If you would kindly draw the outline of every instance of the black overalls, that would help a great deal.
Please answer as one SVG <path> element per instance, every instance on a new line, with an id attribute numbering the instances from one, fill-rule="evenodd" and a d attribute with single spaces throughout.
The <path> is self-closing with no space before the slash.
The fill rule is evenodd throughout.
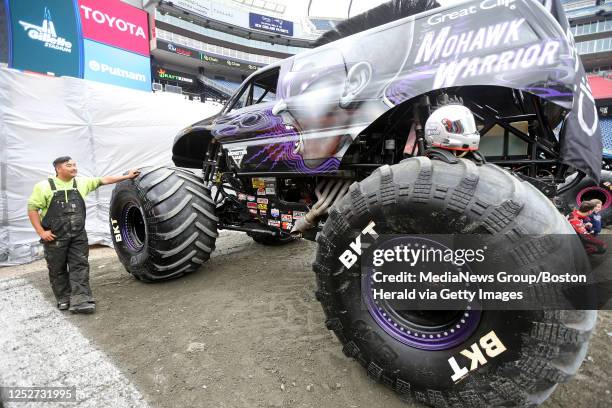
<path id="1" fill-rule="evenodd" d="M 87 234 L 85 230 L 86 208 L 85 203 L 77 188 L 76 179 L 73 179 L 73 188 L 69 190 L 57 190 L 53 179 L 49 178 L 49 182 L 53 193 L 51 203 L 41 223 L 45 230 L 51 230 L 56 237 L 54 241 L 48 242 L 44 241 L 45 258 L 48 266 L 51 285 L 56 298 L 59 303 L 70 302 L 71 306 L 79 305 L 93 300 L 89 284 L 89 270 L 88 257 L 89 251 Z"/>

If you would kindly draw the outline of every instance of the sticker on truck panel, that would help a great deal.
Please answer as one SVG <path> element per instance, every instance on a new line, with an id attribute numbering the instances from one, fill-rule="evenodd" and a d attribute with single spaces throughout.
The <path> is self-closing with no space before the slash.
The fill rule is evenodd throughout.
<path id="1" fill-rule="evenodd" d="M 116 220 L 115 219 L 111 219 L 111 223 L 112 231 L 114 238 L 115 242 L 122 242 L 122 239 L 120 229 L 118 224 Z"/>
<path id="2" fill-rule="evenodd" d="M 479 366 L 483 366 L 488 362 L 487 357 L 490 359 L 496 357 L 505 351 L 506 351 L 506 348 L 494 331 L 490 331 L 477 342 L 472 344 L 469 349 L 465 349 L 460 352 L 458 358 L 470 364 L 469 369 L 466 367 L 460 366 L 455 357 L 452 357 L 448 359 L 449 364 L 453 372 L 451 378 L 455 383 L 467 376 L 469 372 L 476 370 Z"/>
<path id="3" fill-rule="evenodd" d="M 264 182 L 265 194 L 268 195 L 275 195 L 276 193 L 276 179 L 274 178 L 263 178 Z"/>
<path id="4" fill-rule="evenodd" d="M 254 196 L 249 195 L 248 194 L 247 199 L 250 202 L 254 202 L 256 199 L 256 197 Z"/>
<path id="5" fill-rule="evenodd" d="M 228 150 L 228 155 L 233 159 L 237 166 L 240 166 L 243 158 L 246 154 L 248 150 L 244 147 L 241 148 L 229 149 Z"/>
<path id="6" fill-rule="evenodd" d="M 247 208 L 252 209 L 257 209 L 257 203 L 253 202 L 247 202 Z"/>
<path id="7" fill-rule="evenodd" d="M 280 210 L 276 208 L 272 208 L 271 211 L 271 216 L 275 218 L 278 218 L 280 214 Z"/>
<path id="8" fill-rule="evenodd" d="M 281 221 L 286 222 L 287 222 L 291 223 L 293 219 L 291 215 L 292 214 L 282 214 L 281 217 Z"/>
<path id="9" fill-rule="evenodd" d="M 296 220 L 304 217 L 305 216 L 305 212 L 297 211 L 293 211 L 293 219 Z"/>
<path id="10" fill-rule="evenodd" d="M 265 195 L 266 195 L 266 193 L 265 188 L 258 188 L 257 190 L 257 194 L 258 196 Z"/>
<path id="11" fill-rule="evenodd" d="M 264 179 L 260 178 L 253 178 L 252 181 L 252 187 L 256 189 L 265 189 L 265 183 Z"/>
<path id="12" fill-rule="evenodd" d="M 292 223 L 290 222 L 282 222 L 282 229 L 289 230 L 292 228 Z"/>
<path id="13" fill-rule="evenodd" d="M 269 220 L 268 223 L 268 225 L 273 227 L 280 228 L 281 226 L 281 225 L 280 221 L 276 220 Z"/>
<path id="14" fill-rule="evenodd" d="M 257 208 L 260 210 L 267 210 L 267 204 L 257 204 Z"/>
<path id="15" fill-rule="evenodd" d="M 268 202 L 269 202 L 267 198 L 257 198 L 257 203 L 260 204 L 268 204 Z"/>
<path id="16" fill-rule="evenodd" d="M 239 193 L 238 195 L 238 199 L 242 201 L 245 201 L 247 198 L 246 194 L 242 193 Z"/>

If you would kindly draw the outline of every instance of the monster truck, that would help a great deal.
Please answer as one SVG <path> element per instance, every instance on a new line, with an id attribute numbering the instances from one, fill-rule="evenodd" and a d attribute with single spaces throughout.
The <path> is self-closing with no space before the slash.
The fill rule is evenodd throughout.
<path id="1" fill-rule="evenodd" d="M 348 267 L 338 259 L 373 220 L 379 233 L 410 234 L 434 233 L 459 234 L 474 228 L 506 240 L 508 262 L 515 262 L 511 255 L 535 246 L 532 238 L 544 234 L 573 234 L 571 227 L 553 204 L 563 193 L 577 186 L 585 175 L 599 182 L 602 150 L 596 109 L 564 13 L 557 2 L 478 0 L 440 9 L 434 1 L 393 1 L 348 20 L 322 36 L 317 47 L 253 72 L 218 114 L 187 127 L 173 140 L 173 166 L 144 167 L 138 179 L 117 184 L 111 201 L 110 222 L 117 253 L 126 270 L 142 281 L 161 281 L 195 271 L 211 256 L 219 230 L 243 231 L 263 245 L 283 245 L 299 237 L 317 241 L 318 247 L 313 267 L 317 283 L 316 298 L 322 305 L 328 326 L 342 343 L 344 353 L 358 361 L 371 378 L 384 383 L 404 398 L 437 407 L 535 406 L 545 400 L 557 386 L 575 374 L 586 354 L 588 339 L 596 321 L 596 311 L 395 311 L 387 304 L 362 303 L 360 263 Z M 423 125 L 433 110 L 450 100 L 461 103 L 473 113 L 480 135 L 480 152 L 486 163 L 455 156 L 451 161 L 428 155 Z M 468 366 L 478 347 L 491 343 L 491 331 L 507 350 L 497 357 L 472 360 L 473 371 L 455 385 L 451 360 Z M 551 250 L 556 258 L 569 261 L 566 252 Z M 525 267 L 538 260 L 527 256 Z"/>

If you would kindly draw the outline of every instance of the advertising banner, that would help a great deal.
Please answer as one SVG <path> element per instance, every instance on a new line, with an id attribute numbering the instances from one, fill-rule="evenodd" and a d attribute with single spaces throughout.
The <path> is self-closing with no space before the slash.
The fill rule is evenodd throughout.
<path id="1" fill-rule="evenodd" d="M 82 73 L 80 61 L 81 52 L 80 31 L 75 3 L 69 0 L 63 1 L 33 0 L 7 0 L 11 29 L 10 47 L 13 54 L 9 64 L 12 68 L 56 75 L 80 77 Z"/>
<path id="2" fill-rule="evenodd" d="M 148 31 L 148 22 L 147 13 L 134 7 L 117 0 L 98 1 L 94 0 L 78 0 L 81 21 L 84 38 L 99 42 L 143 55 L 149 56 Z"/>
<path id="3" fill-rule="evenodd" d="M 85 73 L 84 78 L 90 80 L 146 91 L 151 91 L 150 59 L 141 55 L 125 51 L 93 41 L 84 39 L 85 59 Z"/>
<path id="4" fill-rule="evenodd" d="M 251 72 L 251 71 L 255 71 L 262 66 L 241 62 L 220 57 L 211 54 L 166 42 L 159 40 L 157 42 L 157 48 L 166 51 L 180 55 L 201 60 L 207 65 L 208 64 L 220 66 L 225 66 Z"/>
<path id="5" fill-rule="evenodd" d="M 178 82 L 183 84 L 192 85 L 196 83 L 196 80 L 194 76 L 176 71 L 165 69 L 167 68 L 158 67 L 154 73 L 155 77 L 161 80 L 173 81 Z"/>
<path id="6" fill-rule="evenodd" d="M 271 32 L 288 36 L 293 36 L 293 22 L 281 19 L 254 13 L 250 12 L 249 15 L 249 27 L 254 29 Z"/>
<path id="7" fill-rule="evenodd" d="M 4 2 L 0 1 L 0 63 L 8 63 L 9 49 L 9 37 L 8 39 L 9 32 L 9 28 L 6 17 L 7 16 Z"/>
<path id="8" fill-rule="evenodd" d="M 236 8 L 229 7 L 225 5 L 214 2 L 210 0 L 175 0 L 171 3 L 175 6 L 200 16 L 242 27 L 248 27 L 248 17 L 247 12 Z"/>
<path id="9" fill-rule="evenodd" d="M 176 6 L 199 15 L 207 17 L 211 15 L 212 9 L 212 0 L 177 0 L 172 3 Z"/>
<path id="10" fill-rule="evenodd" d="M 157 48 L 166 51 L 170 52 L 175 54 L 198 59 L 198 51 L 194 50 L 188 48 L 163 41 L 157 40 Z"/>

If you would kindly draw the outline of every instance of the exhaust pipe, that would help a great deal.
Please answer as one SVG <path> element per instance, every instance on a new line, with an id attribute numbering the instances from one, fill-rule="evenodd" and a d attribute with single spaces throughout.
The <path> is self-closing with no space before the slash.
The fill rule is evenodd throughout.
<path id="1" fill-rule="evenodd" d="M 290 233 L 295 236 L 299 236 L 316 225 L 321 217 L 326 214 L 331 206 L 342 197 L 346 194 L 352 181 L 344 180 L 324 180 L 314 189 L 318 200 L 306 215 L 297 221 L 293 227 Z"/>

